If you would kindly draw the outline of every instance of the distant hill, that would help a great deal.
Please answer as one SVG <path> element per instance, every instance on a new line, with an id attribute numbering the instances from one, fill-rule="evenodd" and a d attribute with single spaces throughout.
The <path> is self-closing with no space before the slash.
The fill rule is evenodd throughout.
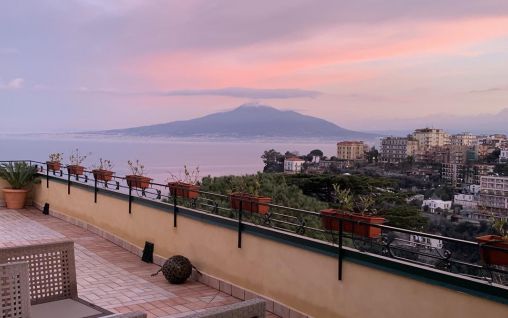
<path id="1" fill-rule="evenodd" d="M 350 138 L 365 139 L 372 139 L 377 135 L 349 130 L 338 126 L 331 122 L 318 118 L 304 115 L 294 111 L 284 111 L 268 106 L 253 104 L 245 104 L 231 111 L 215 113 L 202 117 L 194 119 L 132 128 L 103 131 L 98 133 L 107 134 L 141 136 L 195 137 L 205 136 L 214 137 L 272 137 L 317 138 L 322 137 L 340 139 Z"/>

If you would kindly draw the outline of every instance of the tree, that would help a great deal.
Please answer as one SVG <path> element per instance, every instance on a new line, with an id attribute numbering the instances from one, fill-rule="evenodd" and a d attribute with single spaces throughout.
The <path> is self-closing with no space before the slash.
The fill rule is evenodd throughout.
<path id="1" fill-rule="evenodd" d="M 377 163 L 378 161 L 379 155 L 379 151 L 373 146 L 370 150 L 366 152 L 366 156 L 369 163 Z"/>
<path id="2" fill-rule="evenodd" d="M 497 164 L 494 169 L 494 172 L 502 176 L 508 176 L 508 164 Z"/>
<path id="3" fill-rule="evenodd" d="M 284 161 L 284 156 L 279 152 L 273 149 L 269 149 L 271 150 L 266 150 L 261 157 L 265 166 L 263 170 L 265 172 L 282 172 L 284 169 L 283 165 Z"/>
<path id="4" fill-rule="evenodd" d="M 382 211 L 379 214 L 387 219 L 387 225 L 418 231 L 423 231 L 427 225 L 427 219 L 420 215 L 420 211 L 416 208 L 408 205 L 399 205 L 384 211 Z"/>

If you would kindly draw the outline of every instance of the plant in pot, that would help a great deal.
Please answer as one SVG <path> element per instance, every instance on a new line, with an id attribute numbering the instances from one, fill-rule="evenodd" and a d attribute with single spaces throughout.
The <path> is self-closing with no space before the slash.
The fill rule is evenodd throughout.
<path id="1" fill-rule="evenodd" d="M 114 174 L 112 170 L 113 166 L 111 161 L 106 159 L 100 158 L 98 164 L 93 168 L 92 173 L 95 179 L 98 180 L 107 182 L 112 180 Z"/>
<path id="2" fill-rule="evenodd" d="M 39 181 L 37 174 L 37 169 L 35 166 L 31 166 L 24 162 L 17 162 L 15 163 L 8 163 L 0 165 L 0 178 L 4 179 L 10 184 L 11 188 L 4 188 L 2 190 L 7 208 L 14 209 L 20 209 L 24 207 L 28 191 L 27 187 Z"/>
<path id="3" fill-rule="evenodd" d="M 492 226 L 495 231 L 498 235 L 486 235 L 475 238 L 480 244 L 480 253 L 483 260 L 486 264 L 493 265 L 508 266 L 508 223 L 506 219 L 495 219 Z M 505 250 L 501 250 L 490 248 L 488 246 L 500 248 Z"/>
<path id="4" fill-rule="evenodd" d="M 168 182 L 168 186 L 170 191 L 170 196 L 176 196 L 188 199 L 196 199 L 199 194 L 199 174 L 200 172 L 198 167 L 190 171 L 189 170 L 185 164 L 184 169 L 183 176 L 178 177 L 171 173 L 171 181 Z"/>
<path id="5" fill-rule="evenodd" d="M 376 201 L 372 197 L 365 195 L 357 197 L 356 210 L 355 207 L 355 197 L 351 194 L 350 189 L 341 189 L 339 185 L 333 184 L 335 200 L 339 207 L 338 209 L 325 209 L 320 211 L 322 224 L 325 229 L 333 231 L 339 231 L 340 224 L 339 219 L 343 221 L 343 231 L 364 237 L 374 238 L 380 236 L 381 232 L 380 228 L 369 225 L 372 224 L 381 224 L 385 222 L 385 218 L 373 216 L 377 212 L 372 207 Z"/>
<path id="6" fill-rule="evenodd" d="M 74 175 L 79 176 L 84 174 L 85 168 L 82 164 L 91 153 L 86 154 L 80 154 L 79 149 L 75 149 L 71 154 L 69 158 L 70 163 L 67 167 L 69 175 Z"/>
<path id="7" fill-rule="evenodd" d="M 49 156 L 49 160 L 46 162 L 48 171 L 49 170 L 56 171 L 59 171 L 61 168 L 61 162 L 63 158 L 63 153 L 51 153 Z"/>
<path id="8" fill-rule="evenodd" d="M 149 187 L 152 180 L 151 178 L 144 176 L 144 165 L 137 160 L 135 162 L 128 160 L 128 164 L 132 174 L 126 176 L 126 180 L 127 184 L 130 188 L 134 188 L 145 189 Z"/>
<path id="9" fill-rule="evenodd" d="M 239 177 L 234 185 L 234 191 L 230 195 L 230 203 L 231 209 L 239 210 L 241 206 L 242 211 L 244 211 L 266 215 L 269 211 L 269 206 L 268 204 L 272 202 L 272 197 L 259 196 L 260 184 L 259 176 L 256 176 L 256 178 L 250 187 L 248 187 L 243 177 Z"/>

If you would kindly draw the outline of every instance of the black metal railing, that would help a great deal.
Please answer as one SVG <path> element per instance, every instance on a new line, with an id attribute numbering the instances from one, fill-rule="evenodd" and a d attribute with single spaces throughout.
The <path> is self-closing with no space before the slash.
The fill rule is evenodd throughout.
<path id="1" fill-rule="evenodd" d="M 257 202 L 253 199 L 244 199 L 234 204 L 231 196 L 193 189 L 175 188 L 171 192 L 168 184 L 150 182 L 146 188 L 134 187 L 128 183 L 125 177 L 113 175 L 109 181 L 97 180 L 92 171 L 84 170 L 81 175 L 71 174 L 65 167 L 56 171 L 48 169 L 47 163 L 29 160 L 21 160 L 35 167 L 45 182 L 44 186 L 50 187 L 50 178 L 58 178 L 67 182 L 67 193 L 72 194 L 72 183 L 76 182 L 93 187 L 93 202 L 99 202 L 98 193 L 105 190 L 125 194 L 128 198 L 128 213 L 133 213 L 132 204 L 137 197 L 166 204 L 173 213 L 173 227 L 177 226 L 179 208 L 185 207 L 232 219 L 237 221 L 238 241 L 238 248 L 242 248 L 242 233 L 244 224 L 252 224 L 263 227 L 292 233 L 330 243 L 337 247 L 338 263 L 338 278 L 342 280 L 342 261 L 345 247 L 364 253 L 379 255 L 389 258 L 464 276 L 483 280 L 488 283 L 495 283 L 508 286 L 508 267 L 491 264 L 482 259 L 481 255 L 488 251 L 495 251 L 508 255 L 508 249 L 496 246 L 384 225 L 354 220 L 338 215 L 324 215 L 319 212 L 288 207 L 270 203 Z"/>

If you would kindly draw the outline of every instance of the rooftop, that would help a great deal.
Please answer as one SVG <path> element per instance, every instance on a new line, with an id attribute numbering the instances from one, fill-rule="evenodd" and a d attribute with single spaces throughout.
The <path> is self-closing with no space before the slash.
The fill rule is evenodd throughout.
<path id="1" fill-rule="evenodd" d="M 196 281 L 190 280 L 182 285 L 170 285 L 161 273 L 154 277 L 150 276 L 158 270 L 159 266 L 142 262 L 138 256 L 87 230 L 51 216 L 42 214 L 39 210 L 32 208 L 17 210 L 0 208 L 0 247 L 9 247 L 59 241 L 63 239 L 69 239 L 75 242 L 76 269 L 77 273 L 79 297 L 96 305 L 118 313 L 136 311 L 146 312 L 149 317 L 181 317 L 210 308 L 239 302 L 242 300 Z M 266 317 L 279 317 L 268 312 Z"/>

